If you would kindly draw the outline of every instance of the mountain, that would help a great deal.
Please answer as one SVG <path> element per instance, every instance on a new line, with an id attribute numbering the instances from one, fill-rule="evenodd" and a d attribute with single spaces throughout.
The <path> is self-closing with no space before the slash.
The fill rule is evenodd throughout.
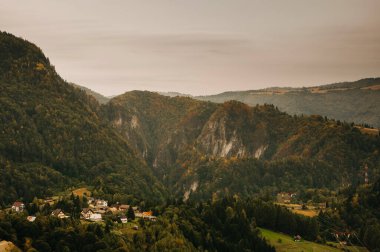
<path id="1" fill-rule="evenodd" d="M 131 198 L 136 197 L 147 199 L 162 199 L 167 192 L 152 174 L 144 161 L 136 157 L 135 153 L 126 140 L 119 135 L 100 115 L 101 107 L 97 101 L 83 91 L 62 80 L 39 48 L 33 44 L 4 32 L 0 32 L 0 168 L 0 202 L 5 204 L 17 199 L 31 200 L 35 196 L 41 197 L 51 195 L 68 187 L 84 183 L 93 187 L 96 194 L 111 198 L 116 194 L 124 194 Z"/>
<path id="2" fill-rule="evenodd" d="M 167 196 L 167 190 L 173 196 L 188 199 L 207 199 L 229 195 L 251 196 L 258 193 L 323 188 L 336 189 L 360 182 L 364 164 L 368 165 L 371 178 L 376 179 L 380 173 L 380 140 L 378 131 L 316 115 L 308 116 L 292 116 L 271 105 L 250 106 L 238 101 L 229 101 L 220 104 L 181 96 L 171 97 L 145 91 L 134 91 L 115 97 L 103 105 L 84 91 L 62 80 L 39 48 L 28 42 L 3 32 L 0 37 L 0 92 L 0 164 L 2 168 L 0 176 L 0 199 L 5 204 L 22 197 L 28 200 L 35 196 L 45 196 L 75 185 L 82 184 L 93 186 L 95 194 L 113 200 L 119 199 L 130 200 L 134 199 L 161 200 Z M 352 89 L 368 87 L 368 82 L 358 83 Z M 338 88 L 346 88 L 353 84 L 338 84 Z M 324 89 L 336 90 L 337 86 L 330 85 Z"/>
<path id="3" fill-rule="evenodd" d="M 235 100 L 240 101 L 252 106 L 259 104 L 272 104 L 278 107 L 282 111 L 292 114 L 302 115 L 300 114 L 311 115 L 316 114 L 343 121 L 350 122 L 354 122 L 358 124 L 368 124 L 375 127 L 380 127 L 380 78 L 369 78 L 351 82 L 344 82 L 327 85 L 304 88 L 270 88 L 258 90 L 227 92 L 215 95 L 195 97 L 196 99 L 221 103 L 231 100 Z"/>
<path id="4" fill-rule="evenodd" d="M 109 98 L 104 96 L 88 88 L 72 83 L 69 83 L 76 87 L 84 91 L 89 95 L 94 97 L 100 104 L 105 104 L 111 99 Z"/>
<path id="5" fill-rule="evenodd" d="M 187 97 L 193 97 L 193 96 L 189 94 L 185 94 L 177 92 L 158 92 L 160 95 L 172 97 L 180 96 Z"/>
<path id="6" fill-rule="evenodd" d="M 176 195 L 181 195 L 187 198 L 191 195 L 195 198 L 209 198 L 214 195 L 237 194 L 249 196 L 266 188 L 273 190 L 297 190 L 310 187 L 334 189 L 351 184 L 360 179 L 359 175 L 365 162 L 371 167 L 371 175 L 378 178 L 380 169 L 379 157 L 380 143 L 378 132 L 374 135 L 364 133 L 364 129 L 353 124 L 343 123 L 320 116 L 290 116 L 272 105 L 264 105 L 252 107 L 238 101 L 231 101 L 220 104 L 196 100 L 186 97 L 169 97 L 149 92 L 133 91 L 114 98 L 103 108 L 105 116 L 119 133 L 124 136 L 152 168 L 157 177 Z"/>

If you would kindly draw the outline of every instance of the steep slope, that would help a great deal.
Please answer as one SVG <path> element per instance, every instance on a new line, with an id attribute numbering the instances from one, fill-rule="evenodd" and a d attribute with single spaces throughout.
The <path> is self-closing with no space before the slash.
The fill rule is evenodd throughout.
<path id="1" fill-rule="evenodd" d="M 172 98 L 145 91 L 132 91 L 114 98 L 105 107 L 104 112 L 113 125 L 137 150 L 150 164 L 155 166 L 157 154 L 163 150 L 163 146 L 168 142 L 173 134 L 178 134 L 184 124 L 189 124 L 191 120 L 200 120 L 200 123 L 193 123 L 193 127 L 198 127 L 202 124 L 202 120 L 206 119 L 217 105 L 206 102 L 201 102 L 185 97 L 176 97 Z M 174 148 L 179 148 L 179 145 Z"/>
<path id="2" fill-rule="evenodd" d="M 90 89 L 83 86 L 78 85 L 73 83 L 69 83 L 76 87 L 84 91 L 89 95 L 94 97 L 100 104 L 105 104 L 111 99 L 109 98 L 104 96 Z"/>
<path id="3" fill-rule="evenodd" d="M 193 197 L 209 198 L 214 193 L 238 193 L 248 196 L 268 186 L 280 190 L 291 190 L 309 187 L 326 187 L 335 188 L 353 183 L 365 161 L 371 168 L 371 175 L 378 176 L 380 168 L 379 159 L 380 142 L 378 136 L 363 134 L 352 124 L 343 123 L 318 116 L 291 116 L 270 105 L 251 107 L 240 102 L 232 101 L 217 105 L 212 103 L 198 102 L 189 98 L 179 97 L 170 98 L 147 92 L 131 92 L 115 98 L 107 105 L 105 110 L 114 126 L 122 135 L 136 144 L 144 142 L 145 146 L 137 146 L 140 152 L 153 167 L 156 174 L 165 184 L 179 195 L 187 197 L 194 191 Z"/>
<path id="4" fill-rule="evenodd" d="M 346 82 L 307 88 L 271 88 L 258 90 L 227 92 L 216 95 L 196 97 L 196 99 L 210 101 L 220 103 L 231 100 L 235 100 L 240 101 L 252 106 L 259 104 L 273 104 L 281 110 L 290 114 L 295 114 L 299 115 L 304 114 L 308 115 L 317 114 L 344 121 L 371 125 L 375 127 L 380 127 L 380 78 L 369 78 L 351 82 Z"/>
<path id="5" fill-rule="evenodd" d="M 104 121 L 99 116 L 100 106 L 96 100 L 85 93 L 62 80 L 38 47 L 28 42 L 3 32 L 0 35 L 0 160 L 1 167 L 0 192 L 0 200 L 6 203 L 19 198 L 30 200 L 33 196 L 45 196 L 55 190 L 59 190 L 82 181 L 90 185 L 95 186 L 97 193 L 111 196 L 117 193 L 124 193 L 146 198 L 161 198 L 164 192 L 162 187 L 142 160 L 138 159 L 126 141 Z"/>

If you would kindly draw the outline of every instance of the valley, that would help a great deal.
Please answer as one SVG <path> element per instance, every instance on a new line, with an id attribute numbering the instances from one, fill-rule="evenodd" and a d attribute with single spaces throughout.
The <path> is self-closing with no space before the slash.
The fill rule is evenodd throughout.
<path id="1" fill-rule="evenodd" d="M 358 92 L 366 92 L 363 99 L 374 101 L 365 116 L 343 119 L 332 114 L 296 113 L 290 112 L 271 101 L 261 105 L 240 102 L 235 96 L 213 102 L 175 95 L 171 97 L 148 91 L 133 91 L 99 102 L 97 95 L 63 80 L 39 47 L 27 41 L 5 32 L 0 32 L 0 205 L 3 210 L 0 215 L 0 239 L 11 242 L 24 251 L 266 251 L 287 251 L 288 236 L 301 235 L 304 240 L 295 250 L 326 249 L 326 244 L 336 242 L 336 235 L 355 234 L 346 241 L 374 251 L 380 248 L 380 218 L 378 210 L 380 205 L 380 138 L 377 129 L 365 124 L 376 125 L 376 120 L 367 119 L 374 115 L 377 119 L 376 104 L 378 79 L 368 79 L 352 83 L 342 83 L 305 90 L 278 89 L 261 91 L 254 95 L 282 96 L 304 93 L 302 100 L 310 95 L 348 92 L 355 98 Z M 80 217 L 89 211 L 93 211 L 91 222 Z M 348 115 L 358 104 L 353 102 L 350 108 L 345 105 Z M 281 203 L 278 194 L 292 195 Z M 129 221 L 123 224 L 122 217 L 128 216 Z"/>

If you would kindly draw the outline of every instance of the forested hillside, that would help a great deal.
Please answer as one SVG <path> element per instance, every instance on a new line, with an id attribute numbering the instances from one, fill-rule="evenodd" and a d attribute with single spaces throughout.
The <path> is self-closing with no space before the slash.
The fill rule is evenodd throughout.
<path id="1" fill-rule="evenodd" d="M 214 194 L 221 196 L 236 193 L 248 196 L 268 188 L 272 190 L 293 190 L 311 187 L 323 187 L 336 188 L 349 185 L 361 180 L 360 174 L 365 163 L 370 167 L 370 173 L 373 178 L 379 177 L 379 137 L 362 133 L 355 125 L 317 116 L 290 116 L 272 105 L 257 106 L 253 107 L 234 101 L 219 104 L 199 101 L 186 97 L 168 97 L 149 92 L 133 91 L 114 98 L 108 103 L 102 106 L 90 96 L 62 80 L 54 70 L 49 61 L 36 46 L 6 33 L 1 33 L 1 101 L 2 138 L 0 150 L 4 176 L 1 185 L 12 193 L 3 194 L 3 200 L 7 202 L 19 197 L 32 197 L 40 189 L 42 195 L 71 183 L 75 184 L 81 181 L 95 186 L 100 193 L 111 194 L 126 192 L 138 196 L 161 198 L 164 190 L 159 181 L 163 182 L 170 191 L 181 197 L 209 198 Z M 152 176 L 152 170 L 158 179 Z"/>
<path id="2" fill-rule="evenodd" d="M 351 82 L 345 82 L 305 88 L 269 88 L 260 90 L 238 91 L 227 92 L 215 95 L 194 97 L 197 99 L 221 103 L 231 100 L 235 100 L 240 101 L 252 106 L 267 104 L 273 104 L 281 110 L 290 114 L 294 114 L 301 115 L 301 114 L 310 115 L 316 114 L 343 121 L 361 124 L 367 124 L 376 127 L 380 127 L 380 78 L 369 78 Z"/>
<path id="3" fill-rule="evenodd" d="M 138 149 L 141 156 L 146 158 L 159 178 L 178 195 L 183 195 L 186 199 L 191 194 L 197 198 L 209 198 L 214 194 L 221 195 L 238 193 L 247 196 L 257 193 L 270 186 L 272 190 L 292 190 L 311 187 L 323 187 L 336 188 L 363 180 L 360 176 L 365 163 L 369 165 L 371 175 L 375 178 L 379 176 L 379 136 L 363 134 L 354 124 L 344 123 L 319 116 L 291 116 L 280 111 L 272 105 L 257 106 L 253 107 L 234 101 L 219 104 L 197 101 L 184 97 L 165 97 L 154 93 L 133 91 L 113 99 L 103 108 L 113 126 Z"/>
<path id="4" fill-rule="evenodd" d="M 92 96 L 62 79 L 38 47 L 3 31 L 0 35 L 0 185 L 0 239 L 8 240 L 27 251 L 162 251 L 275 251 L 260 235 L 259 226 L 291 235 L 298 234 L 306 239 L 323 243 L 334 238 L 332 234 L 338 230 L 348 230 L 358 236 L 349 242 L 376 250 L 379 246 L 380 136 L 367 128 L 317 115 L 290 115 L 273 105 L 248 105 L 234 100 L 220 104 L 183 97 L 169 97 L 150 92 L 132 91 L 119 96 L 102 105 Z M 64 191 L 79 187 L 91 186 L 92 196 L 106 199 L 116 208 L 121 203 L 138 204 L 155 219 L 144 218 L 144 212 L 135 211 L 142 215 L 135 221 L 133 207 L 113 213 L 110 207 L 103 211 L 104 224 L 89 223 L 79 217 L 82 211 L 89 206 L 86 197 L 66 196 Z M 299 201 L 313 201 L 332 204 L 313 218 L 301 216 L 272 202 L 276 193 L 285 192 L 296 192 Z M 354 84 L 327 85 L 324 90 L 349 89 L 366 89 L 369 84 L 365 81 Z M 51 207 L 62 208 L 72 215 L 60 219 L 51 215 Z M 26 206 L 25 211 L 13 211 L 7 207 L 16 200 L 23 200 Z M 56 202 L 45 204 L 44 198 L 61 193 Z M 129 212 L 132 224 L 125 226 L 120 219 Z M 364 171 L 368 172 L 369 183 L 364 183 Z M 29 214 L 36 215 L 34 220 L 26 219 Z"/>
<path id="5" fill-rule="evenodd" d="M 61 190 L 66 187 L 81 182 L 87 183 L 96 187 L 99 194 L 108 194 L 123 193 L 141 197 L 161 199 L 165 191 L 142 160 L 136 158 L 133 150 L 123 138 L 99 116 L 100 106 L 96 100 L 80 90 L 67 83 L 58 76 L 53 67 L 38 47 L 28 42 L 3 32 L 0 35 L 0 139 L 0 161 L 1 165 L 0 188 L 0 199 L 4 204 L 20 198 L 29 200 L 36 196 L 47 196 L 55 190 Z"/>

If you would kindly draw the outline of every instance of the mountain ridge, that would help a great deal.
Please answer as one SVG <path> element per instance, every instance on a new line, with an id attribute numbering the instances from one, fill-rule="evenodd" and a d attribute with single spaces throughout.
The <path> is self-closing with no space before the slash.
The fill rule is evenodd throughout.
<path id="1" fill-rule="evenodd" d="M 294 114 L 299 115 L 303 114 L 308 115 L 317 114 L 331 118 L 348 122 L 354 122 L 358 124 L 365 124 L 380 128 L 380 78 L 367 78 L 352 82 L 344 82 L 311 87 L 295 88 L 269 88 L 257 90 L 237 91 L 233 91 L 207 96 L 196 96 L 195 99 L 220 103 L 230 100 L 237 100 L 253 106 L 257 104 L 272 104 L 276 106 L 281 110 L 290 114 Z"/>

